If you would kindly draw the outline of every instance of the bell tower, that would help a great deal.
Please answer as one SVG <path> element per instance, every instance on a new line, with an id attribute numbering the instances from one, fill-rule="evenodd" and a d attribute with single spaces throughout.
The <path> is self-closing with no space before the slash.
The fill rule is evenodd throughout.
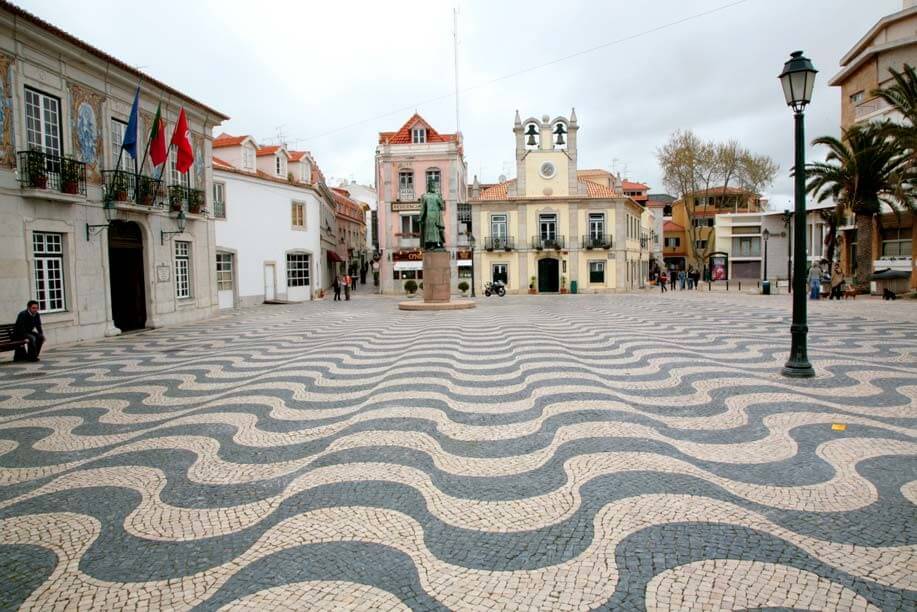
<path id="1" fill-rule="evenodd" d="M 563 197 L 579 193 L 579 184 L 576 176 L 577 156 L 577 134 L 578 126 L 574 109 L 570 118 L 559 116 L 552 119 L 546 114 L 540 118 L 532 117 L 523 120 L 517 110 L 515 115 L 514 128 L 516 151 L 517 179 L 515 197 Z"/>

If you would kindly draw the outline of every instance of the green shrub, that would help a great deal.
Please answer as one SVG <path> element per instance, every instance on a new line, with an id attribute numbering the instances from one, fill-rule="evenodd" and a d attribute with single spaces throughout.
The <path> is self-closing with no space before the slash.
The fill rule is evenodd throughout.
<path id="1" fill-rule="evenodd" d="M 407 293 L 412 294 L 416 292 L 418 288 L 417 282 L 413 280 L 409 280 L 404 283 L 404 288 Z"/>
<path id="2" fill-rule="evenodd" d="M 458 285 L 458 289 L 462 292 L 467 292 L 470 287 L 470 285 L 465 281 L 461 281 Z"/>

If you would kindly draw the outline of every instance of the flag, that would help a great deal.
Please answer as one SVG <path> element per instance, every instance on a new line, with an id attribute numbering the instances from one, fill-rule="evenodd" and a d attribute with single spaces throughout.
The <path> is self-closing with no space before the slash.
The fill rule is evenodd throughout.
<path id="1" fill-rule="evenodd" d="M 138 85 L 135 95 L 128 122 L 122 141 L 122 149 L 128 153 L 135 161 L 137 157 L 138 126 L 139 112 L 139 102 L 140 88 Z"/>
<path id="2" fill-rule="evenodd" d="M 154 167 L 161 165 L 166 161 L 168 156 L 165 138 L 164 127 L 161 116 L 161 102 L 157 109 L 155 117 L 154 117 L 150 134 L 150 158 Z"/>
<path id="3" fill-rule="evenodd" d="M 182 107 L 180 112 L 170 144 L 176 146 L 177 150 L 176 169 L 181 174 L 186 173 L 192 165 L 194 159 L 190 136 L 184 109 Z"/>

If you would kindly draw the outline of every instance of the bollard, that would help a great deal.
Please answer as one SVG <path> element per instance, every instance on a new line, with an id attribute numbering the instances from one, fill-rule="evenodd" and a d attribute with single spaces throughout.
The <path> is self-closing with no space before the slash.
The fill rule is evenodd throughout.
<path id="1" fill-rule="evenodd" d="M 708 291 L 712 291 L 712 285 L 711 281 L 708 280 Z"/>
<path id="2" fill-rule="evenodd" d="M 726 290 L 728 293 L 729 289 L 729 281 L 727 278 L 726 282 L 725 287 L 726 285 Z"/>
<path id="3" fill-rule="evenodd" d="M 738 284 L 738 291 L 741 292 L 741 281 L 739 281 Z"/>

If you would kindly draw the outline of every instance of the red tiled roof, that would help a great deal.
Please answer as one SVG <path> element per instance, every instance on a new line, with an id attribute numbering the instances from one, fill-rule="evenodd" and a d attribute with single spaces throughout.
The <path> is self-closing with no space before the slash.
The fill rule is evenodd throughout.
<path id="1" fill-rule="evenodd" d="M 666 231 L 675 232 L 684 231 L 685 229 L 684 227 L 671 221 L 666 221 L 663 226 L 663 230 Z"/>
<path id="2" fill-rule="evenodd" d="M 603 185 L 587 180 L 580 180 L 580 183 L 585 184 L 587 191 L 587 196 L 593 198 L 612 198 L 617 197 L 617 194 L 611 189 Z"/>
<path id="3" fill-rule="evenodd" d="M 622 184 L 622 189 L 632 191 L 637 191 L 648 190 L 648 185 L 640 183 L 632 182 L 623 179 Z"/>
<path id="4" fill-rule="evenodd" d="M 281 146 L 264 146 L 262 147 L 258 147 L 257 152 L 256 150 L 256 155 L 260 157 L 261 156 L 272 155 L 282 148 Z"/>
<path id="5" fill-rule="evenodd" d="M 511 184 L 515 184 L 516 180 L 512 179 L 501 183 L 499 183 L 481 191 L 479 200 L 505 200 L 508 196 L 508 186 Z"/>
<path id="6" fill-rule="evenodd" d="M 457 134 L 440 134 L 430 126 L 431 125 L 416 112 L 397 132 L 379 132 L 379 144 L 407 144 L 411 143 L 411 130 L 416 124 L 421 124 L 427 129 L 426 140 L 427 143 L 440 142 L 453 142 L 457 141 Z"/>
<path id="7" fill-rule="evenodd" d="M 220 133 L 214 140 L 212 144 L 213 148 L 219 148 L 239 145 L 250 136 L 245 135 L 239 136 L 234 136 L 224 133 Z"/>
<path id="8" fill-rule="evenodd" d="M 219 158 L 212 156 L 213 167 L 216 169 L 223 169 L 230 170 L 234 168 L 231 164 Z"/>
<path id="9" fill-rule="evenodd" d="M 663 201 L 648 199 L 647 202 L 647 206 L 651 208 L 663 208 L 671 203 Z"/>
<path id="10" fill-rule="evenodd" d="M 288 156 L 289 154 L 290 161 L 299 161 L 308 154 L 306 151 L 288 151 Z"/>
<path id="11" fill-rule="evenodd" d="M 511 179 L 502 183 L 499 183 L 482 190 L 477 201 L 493 201 L 506 200 L 508 197 L 508 189 L 510 185 L 516 183 L 516 179 Z M 591 198 L 615 198 L 620 196 L 611 189 L 605 186 L 595 182 L 581 179 L 579 182 L 586 187 L 586 197 Z"/>

